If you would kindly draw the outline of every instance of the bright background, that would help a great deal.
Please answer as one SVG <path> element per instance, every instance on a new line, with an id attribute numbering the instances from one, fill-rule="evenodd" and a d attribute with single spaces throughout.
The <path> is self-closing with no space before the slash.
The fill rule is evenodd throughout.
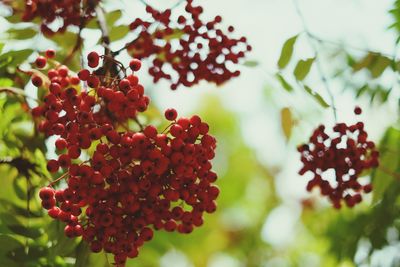
<path id="1" fill-rule="evenodd" d="M 294 93 L 287 93 L 274 76 L 278 71 L 277 63 L 284 42 L 292 36 L 300 34 L 290 66 L 293 67 L 298 60 L 315 56 L 315 52 L 304 33 L 304 26 L 292 0 L 201 0 L 205 18 L 221 15 L 225 26 L 234 25 L 238 36 L 246 36 L 253 49 L 246 60 L 257 62 L 255 67 L 240 66 L 241 76 L 219 87 L 206 83 L 190 88 L 171 91 L 167 83 L 162 81 L 154 86 L 144 67 L 139 74 L 148 94 L 152 97 L 155 109 L 163 110 L 174 106 L 181 115 L 200 114 L 209 124 L 218 141 L 217 157 L 213 163 L 220 178 L 217 183 L 221 189 L 217 214 L 206 216 L 205 225 L 190 235 L 157 233 L 154 240 L 142 248 L 138 259 L 130 261 L 128 266 L 195 267 L 268 267 L 367 266 L 400 267 L 400 246 L 397 229 L 391 226 L 384 234 L 388 242 L 379 249 L 372 249 L 367 235 L 356 241 L 354 257 L 350 258 L 339 255 L 336 248 L 342 246 L 342 240 L 334 239 L 335 231 L 344 231 L 349 219 L 371 210 L 372 197 L 368 195 L 362 205 L 352 210 L 345 208 L 340 211 L 333 210 L 328 202 L 320 197 L 319 192 L 307 193 L 305 189 L 308 179 L 297 174 L 301 166 L 296 148 L 298 144 L 307 141 L 311 131 L 321 123 L 332 127 L 334 123 L 331 108 L 324 109 L 300 88 L 288 70 L 281 71 L 294 88 Z M 327 77 L 332 77 L 336 71 L 346 65 L 341 57 L 343 51 L 361 59 L 369 50 L 396 57 L 396 47 L 397 31 L 387 29 L 395 21 L 389 13 L 394 1 L 386 0 L 297 0 L 309 32 L 325 41 L 321 43 L 312 41 L 318 47 L 318 58 Z M 356 120 L 352 112 L 355 105 L 361 106 L 365 112 L 358 118 L 364 122 L 371 139 L 378 143 L 388 127 L 397 121 L 399 90 L 397 75 L 384 72 L 377 83 L 394 88 L 386 104 L 370 102 L 369 97 L 356 98 L 353 90 L 347 88 L 345 79 L 328 79 L 329 86 L 334 93 L 339 121 L 352 122 Z M 109 12 L 122 4 L 126 6 L 120 23 L 129 23 L 135 15 L 145 16 L 143 4 L 137 0 L 108 1 L 105 6 Z M 306 82 L 329 103 L 329 99 L 320 75 L 314 65 Z M 291 137 L 287 139 L 283 133 L 281 113 L 282 108 L 289 108 L 293 117 Z M 103 51 L 96 45 L 100 31 L 84 30 L 84 35 L 87 39 L 83 54 L 94 49 Z M 39 52 L 55 45 L 39 36 L 33 44 Z M 20 48 L 32 47 L 32 42 L 22 41 L 6 44 L 4 51 Z M 167 8 L 177 2 L 170 0 L 147 0 L 151 4 Z M 91 266 L 102 266 L 105 256 L 93 255 Z M 9 28 L 5 19 L 1 19 L 0 32 L 4 32 Z M 354 81 L 362 82 L 369 77 L 365 75 L 354 75 Z M 112 48 L 120 48 L 124 40 L 113 44 Z M 55 156 L 51 149 L 46 155 L 50 158 Z M 122 56 L 121 61 L 128 62 L 130 58 Z M 48 142 L 49 149 L 54 140 Z M 352 228 L 346 232 L 352 234 Z M 338 57 L 332 56 L 337 51 Z"/>

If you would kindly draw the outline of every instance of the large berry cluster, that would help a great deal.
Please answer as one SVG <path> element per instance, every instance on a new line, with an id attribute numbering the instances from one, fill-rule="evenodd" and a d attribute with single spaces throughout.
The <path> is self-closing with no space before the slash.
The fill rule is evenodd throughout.
<path id="1" fill-rule="evenodd" d="M 185 10 L 187 14 L 181 15 L 175 19 L 171 18 L 171 9 L 161 12 L 147 5 L 146 11 L 152 16 L 153 21 L 144 21 L 138 18 L 130 24 L 130 29 L 138 31 L 138 38 L 127 47 L 135 58 L 143 59 L 149 57 L 153 60 L 152 65 L 149 69 L 149 73 L 153 76 L 155 83 L 161 79 L 166 79 L 172 82 L 171 88 L 176 89 L 180 84 L 189 87 L 198 83 L 203 80 L 215 83 L 219 85 L 240 74 L 239 70 L 231 71 L 228 66 L 239 62 L 251 48 L 248 44 L 245 37 L 238 39 L 231 38 L 217 26 L 222 20 L 220 16 L 216 16 L 214 20 L 210 21 L 202 21 L 201 16 L 203 9 L 201 6 L 194 6 L 191 0 L 187 0 Z M 233 32 L 234 28 L 231 25 L 228 29 L 229 33 Z"/>
<path id="2" fill-rule="evenodd" d="M 337 123 L 333 128 L 333 133 L 329 136 L 325 131 L 325 126 L 321 125 L 314 132 L 310 138 L 309 143 L 299 146 L 298 150 L 301 154 L 301 160 L 304 165 L 299 173 L 302 175 L 310 171 L 313 175 L 313 179 L 308 182 L 307 189 L 309 192 L 315 187 L 320 187 L 321 194 L 329 197 L 335 208 L 340 208 L 342 200 L 351 208 L 362 200 L 361 192 L 368 193 L 372 190 L 372 184 L 361 185 L 358 179 L 361 173 L 366 170 L 377 167 L 379 163 L 378 161 L 379 153 L 375 148 L 374 142 L 368 140 L 368 135 L 362 122 L 358 122 L 350 126 L 344 123 Z M 360 115 L 361 109 L 356 107 L 355 113 Z M 328 172 L 333 170 L 334 174 Z M 329 177 L 330 174 L 335 177 Z"/>
<path id="3" fill-rule="evenodd" d="M 211 213 L 216 210 L 216 199 L 220 190 L 213 184 L 218 176 L 213 172 L 210 160 L 214 158 L 216 139 L 208 134 L 209 126 L 196 115 L 189 118 L 177 118 L 176 109 L 165 110 L 165 117 L 170 123 L 164 131 L 160 132 L 152 125 L 144 126 L 137 122 L 141 129 L 137 131 L 129 130 L 128 120 L 137 121 L 137 113 L 145 111 L 149 101 L 135 74 L 126 75 L 127 70 L 120 66 L 123 77 L 114 76 L 104 71 L 103 67 L 94 70 L 82 69 L 76 77 L 62 64 L 48 70 L 47 81 L 36 72 L 31 79 L 36 86 L 49 88 L 42 104 L 32 110 L 39 124 L 39 130 L 50 136 L 58 136 L 55 145 L 59 154 L 58 159 L 48 160 L 47 169 L 54 174 L 61 168 L 66 172 L 60 178 L 40 191 L 43 206 L 53 218 L 66 223 L 65 234 L 69 237 L 82 236 L 84 240 L 90 243 L 90 247 L 93 252 L 105 251 L 114 254 L 117 266 L 124 266 L 126 259 L 136 257 L 140 246 L 153 238 L 153 229 L 189 233 L 196 227 L 203 224 L 203 212 Z M 88 56 L 89 67 L 96 68 L 102 58 L 120 64 L 114 60 L 91 52 Z M 66 178 L 67 188 L 58 190 L 53 189 L 54 182 Z M 134 72 L 140 68 L 140 61 L 134 59 L 129 66 Z M 40 68 L 46 66 L 46 57 L 39 57 L 35 64 Z M 83 83 L 87 90 L 80 90 Z M 81 154 L 88 160 L 81 161 Z"/>
<path id="4" fill-rule="evenodd" d="M 48 26 L 57 19 L 61 19 L 63 23 L 59 29 L 56 30 L 59 32 L 64 32 L 69 25 L 74 25 L 79 26 L 85 23 L 89 19 L 93 17 L 94 9 L 100 0 L 70 0 L 66 1 L 36 0 L 25 0 L 25 10 L 22 19 L 24 21 L 31 21 L 37 17 L 42 18 L 41 30 L 44 34 L 51 35 L 55 32 Z"/>

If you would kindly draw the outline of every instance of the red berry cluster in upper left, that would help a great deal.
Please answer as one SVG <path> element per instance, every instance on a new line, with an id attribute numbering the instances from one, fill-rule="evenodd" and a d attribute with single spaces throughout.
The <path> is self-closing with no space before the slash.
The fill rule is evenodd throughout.
<path id="1" fill-rule="evenodd" d="M 54 1 L 46 0 L 25 0 L 25 10 L 22 19 L 24 21 L 31 21 L 37 17 L 42 18 L 41 31 L 47 35 L 51 35 L 55 33 L 48 25 L 52 23 L 57 19 L 61 19 L 63 23 L 59 29 L 55 32 L 64 32 L 69 25 L 83 26 L 93 15 L 95 7 L 99 2 L 101 0 L 58 0 Z"/>
<path id="2" fill-rule="evenodd" d="M 145 111 L 149 103 L 149 97 L 145 96 L 143 87 L 134 73 L 127 75 L 128 70 L 112 58 L 101 56 L 92 51 L 88 56 L 88 65 L 92 68 L 98 67 L 101 61 L 108 61 L 119 66 L 122 76 L 114 75 L 111 68 L 107 71 L 104 64 L 96 70 L 83 69 L 73 76 L 66 66 L 57 64 L 47 72 L 46 79 L 36 72 L 32 77 L 32 82 L 39 87 L 48 88 L 42 104 L 32 110 L 40 131 L 49 136 L 58 136 L 55 145 L 59 155 L 57 159 L 48 160 L 47 169 L 54 174 L 62 168 L 65 172 L 61 177 L 40 191 L 43 206 L 51 217 L 66 223 L 65 234 L 69 237 L 82 236 L 89 244 L 93 252 L 105 251 L 114 254 L 117 266 L 124 266 L 126 259 L 136 257 L 143 243 L 152 239 L 154 230 L 176 231 L 180 233 L 191 233 L 194 227 L 203 225 L 203 212 L 211 213 L 216 210 L 216 199 L 220 190 L 213 184 L 218 177 L 212 170 L 211 160 L 215 157 L 216 139 L 209 134 L 209 126 L 196 115 L 189 118 L 178 118 L 176 109 L 165 110 L 165 117 L 170 123 L 164 131 L 160 132 L 152 125 L 143 125 L 138 122 L 137 113 Z M 67 184 L 65 189 L 56 190 L 52 187 L 59 179 L 65 179 Z M 35 63 L 40 69 L 47 65 L 47 57 L 38 57 Z M 140 69 L 141 63 L 137 60 L 132 60 L 129 67 L 133 72 Z M 136 122 L 140 130 L 135 131 L 130 129 L 129 124 Z M 51 51 L 45 55 L 52 55 Z"/>

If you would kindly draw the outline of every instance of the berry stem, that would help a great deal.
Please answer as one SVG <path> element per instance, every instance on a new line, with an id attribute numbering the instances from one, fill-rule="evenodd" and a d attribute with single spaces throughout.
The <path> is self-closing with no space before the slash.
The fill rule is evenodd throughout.
<path id="1" fill-rule="evenodd" d="M 137 116 L 132 119 L 137 123 L 140 128 L 141 131 L 143 131 L 144 127 L 140 122 L 137 117 Z"/>
<path id="2" fill-rule="evenodd" d="M 65 173 L 55 180 L 51 182 L 48 186 L 51 187 L 56 183 L 61 180 L 65 178 L 65 177 L 69 175 L 69 172 L 67 172 Z"/>

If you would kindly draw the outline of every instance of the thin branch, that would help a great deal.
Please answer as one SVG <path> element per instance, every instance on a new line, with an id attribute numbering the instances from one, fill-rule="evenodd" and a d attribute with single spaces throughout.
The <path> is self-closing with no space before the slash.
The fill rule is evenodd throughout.
<path id="1" fill-rule="evenodd" d="M 72 50 L 71 51 L 64 60 L 63 63 L 64 64 L 66 64 L 71 61 L 74 55 L 82 46 L 83 42 L 83 38 L 81 37 L 81 33 L 85 25 L 85 19 L 82 15 L 81 20 L 79 27 L 79 31 L 77 35 L 77 39 L 75 44 Z"/>
<path id="2" fill-rule="evenodd" d="M 371 50 L 370 49 L 358 47 L 353 45 L 336 41 L 332 40 L 324 39 L 320 37 L 313 33 L 309 32 L 308 33 L 306 32 L 309 37 L 320 43 L 330 44 L 331 45 L 339 47 L 347 48 L 352 50 L 356 50 L 361 52 L 374 54 L 377 55 L 382 55 L 392 60 L 395 60 L 396 58 L 389 54 Z"/>
<path id="3" fill-rule="evenodd" d="M 111 52 L 112 56 L 116 56 L 124 50 L 128 48 L 130 46 L 134 44 L 139 38 L 139 37 L 125 44 L 124 46 L 119 49 L 115 51 Z"/>
<path id="4" fill-rule="evenodd" d="M 4 92 L 6 93 L 10 93 L 19 96 L 23 97 L 26 101 L 26 99 L 30 99 L 35 101 L 38 102 L 38 99 L 28 96 L 25 92 L 25 91 L 19 88 L 11 87 L 0 87 L 0 93 Z"/>
<path id="5" fill-rule="evenodd" d="M 396 179 L 399 179 L 400 181 L 400 173 L 395 173 L 390 170 L 389 169 L 385 167 L 380 165 L 378 168 L 378 170 L 379 170 L 386 174 L 391 176 Z"/>
<path id="6" fill-rule="evenodd" d="M 322 81 L 329 96 L 331 104 L 333 111 L 335 121 L 337 121 L 337 113 L 334 96 L 329 85 L 328 80 L 325 75 L 323 70 L 322 65 L 319 59 L 319 54 L 318 49 L 314 44 L 311 39 L 315 39 L 308 29 L 305 19 L 302 13 L 298 3 L 297 0 L 292 0 L 295 7 L 297 13 L 301 20 L 305 34 L 307 35 L 308 41 L 313 50 L 314 50 L 315 58 L 316 65 Z"/>
<path id="7" fill-rule="evenodd" d="M 106 22 L 105 13 L 103 8 L 99 5 L 97 5 L 95 9 L 97 17 L 97 21 L 101 31 L 102 35 L 102 45 L 104 48 L 104 54 L 108 56 L 112 56 L 110 47 L 110 42 L 109 31 Z"/>
<path id="8" fill-rule="evenodd" d="M 142 132 L 144 129 L 144 127 L 140 122 L 136 116 L 132 119 L 137 123 L 137 124 L 139 127 Z"/>

